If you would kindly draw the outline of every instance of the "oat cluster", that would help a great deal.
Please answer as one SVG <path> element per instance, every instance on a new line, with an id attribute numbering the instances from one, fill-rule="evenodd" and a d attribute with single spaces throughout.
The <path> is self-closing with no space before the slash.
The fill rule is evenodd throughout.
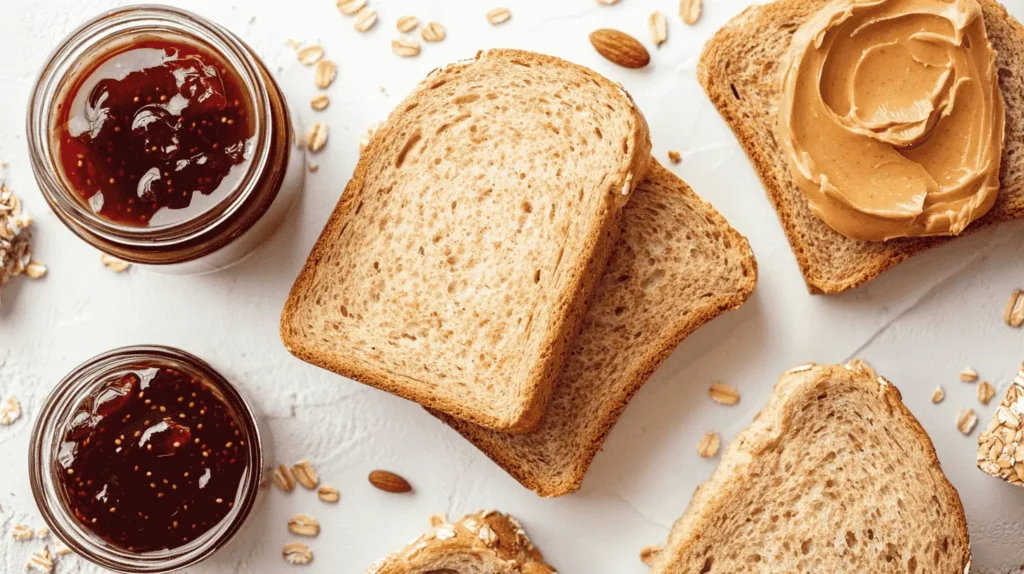
<path id="1" fill-rule="evenodd" d="M 1013 379 L 1004 399 L 997 408 L 987 428 L 979 437 L 979 448 L 977 458 L 978 467 L 985 472 L 1013 484 L 1024 486 L 1024 430 L 1024 366 Z"/>
<path id="2" fill-rule="evenodd" d="M 0 291 L 11 278 L 23 274 L 31 278 L 38 278 L 45 274 L 45 266 L 33 260 L 31 253 L 31 230 L 32 218 L 28 212 L 22 209 L 20 198 L 4 184 L 0 183 Z"/>

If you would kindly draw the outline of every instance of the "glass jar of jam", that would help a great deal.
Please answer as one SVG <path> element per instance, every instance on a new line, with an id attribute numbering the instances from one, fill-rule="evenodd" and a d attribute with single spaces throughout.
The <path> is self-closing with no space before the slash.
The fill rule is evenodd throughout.
<path id="1" fill-rule="evenodd" d="M 263 454 L 267 437 L 261 434 L 255 414 L 234 386 L 201 359 L 174 348 L 124 347 L 91 359 L 64 378 L 46 399 L 34 427 L 30 447 L 30 480 L 35 500 L 51 531 L 74 552 L 98 565 L 119 572 L 169 572 L 198 563 L 222 548 L 238 531 L 260 497 L 260 486 L 266 471 Z"/>
<path id="2" fill-rule="evenodd" d="M 265 65 L 247 45 L 226 29 L 191 13 L 166 7 L 142 6 L 114 10 L 89 21 L 64 40 L 47 62 L 35 87 L 29 109 L 27 129 L 34 174 L 45 198 L 61 221 L 89 244 L 118 258 L 173 273 L 201 273 L 226 267 L 248 255 L 277 229 L 300 193 L 304 177 L 304 156 L 284 96 Z"/>

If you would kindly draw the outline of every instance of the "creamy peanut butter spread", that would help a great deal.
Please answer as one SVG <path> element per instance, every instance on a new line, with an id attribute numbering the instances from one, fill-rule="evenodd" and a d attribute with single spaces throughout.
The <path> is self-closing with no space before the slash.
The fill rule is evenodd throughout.
<path id="1" fill-rule="evenodd" d="M 978 0 L 832 0 L 797 30 L 782 64 L 779 134 L 797 184 L 806 194 L 812 211 L 837 231 L 850 238 L 879 241 L 898 237 L 956 235 L 991 208 L 997 196 L 1004 134 L 1004 106 L 996 69 L 996 54 L 987 37 Z"/>

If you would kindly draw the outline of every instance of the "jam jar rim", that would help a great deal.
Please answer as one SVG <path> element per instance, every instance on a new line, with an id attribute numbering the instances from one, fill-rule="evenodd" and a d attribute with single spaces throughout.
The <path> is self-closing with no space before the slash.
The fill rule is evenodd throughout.
<path id="1" fill-rule="evenodd" d="M 195 355 L 173 347 L 158 345 L 133 345 L 114 349 L 95 356 L 74 368 L 47 394 L 32 430 L 29 448 L 29 478 L 34 500 L 45 522 L 55 536 L 75 552 L 90 561 L 105 568 L 123 573 L 153 573 L 168 572 L 192 566 L 210 557 L 230 542 L 242 527 L 255 506 L 264 471 L 264 443 L 255 411 L 236 387 L 208 363 Z M 78 522 L 63 502 L 56 477 L 52 470 L 62 427 L 58 427 L 107 373 L 149 360 L 173 364 L 196 372 L 222 392 L 225 402 L 238 418 L 239 426 L 247 440 L 249 459 L 239 487 L 239 497 L 232 511 L 220 522 L 195 540 L 179 547 L 154 552 L 134 553 L 116 547 L 102 540 Z"/>
<path id="2" fill-rule="evenodd" d="M 49 56 L 34 85 L 27 115 L 27 132 L 32 168 L 44 198 L 61 220 L 79 235 L 75 227 L 80 227 L 106 241 L 129 248 L 148 249 L 174 248 L 205 236 L 230 221 L 260 189 L 262 174 L 266 172 L 272 159 L 274 131 L 269 124 L 273 115 L 272 99 L 260 71 L 262 66 L 250 48 L 228 30 L 203 16 L 178 8 L 154 4 L 140 4 L 114 9 L 99 14 L 69 33 Z M 170 32 L 205 43 L 234 68 L 243 84 L 255 114 L 254 150 L 241 181 L 213 207 L 194 217 L 169 225 L 157 227 L 136 227 L 121 225 L 101 217 L 85 207 L 59 174 L 61 169 L 51 135 L 52 117 L 62 90 L 69 85 L 83 57 L 98 49 L 105 43 L 125 35 L 139 32 L 148 33 Z"/>

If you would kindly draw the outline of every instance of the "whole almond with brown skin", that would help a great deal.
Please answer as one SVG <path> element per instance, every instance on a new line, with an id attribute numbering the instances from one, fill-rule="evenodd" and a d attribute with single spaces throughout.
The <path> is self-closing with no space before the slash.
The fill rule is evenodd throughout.
<path id="1" fill-rule="evenodd" d="M 409 482 L 400 476 L 392 472 L 383 470 L 375 470 L 370 473 L 368 478 L 370 483 L 378 489 L 391 493 L 406 493 L 411 491 L 412 487 Z"/>
<path id="2" fill-rule="evenodd" d="M 599 53 L 611 62 L 624 67 L 633 69 L 645 67 L 650 61 L 650 55 L 646 48 L 635 38 L 623 32 L 612 29 L 598 29 L 590 34 L 589 38 L 592 44 Z"/>

